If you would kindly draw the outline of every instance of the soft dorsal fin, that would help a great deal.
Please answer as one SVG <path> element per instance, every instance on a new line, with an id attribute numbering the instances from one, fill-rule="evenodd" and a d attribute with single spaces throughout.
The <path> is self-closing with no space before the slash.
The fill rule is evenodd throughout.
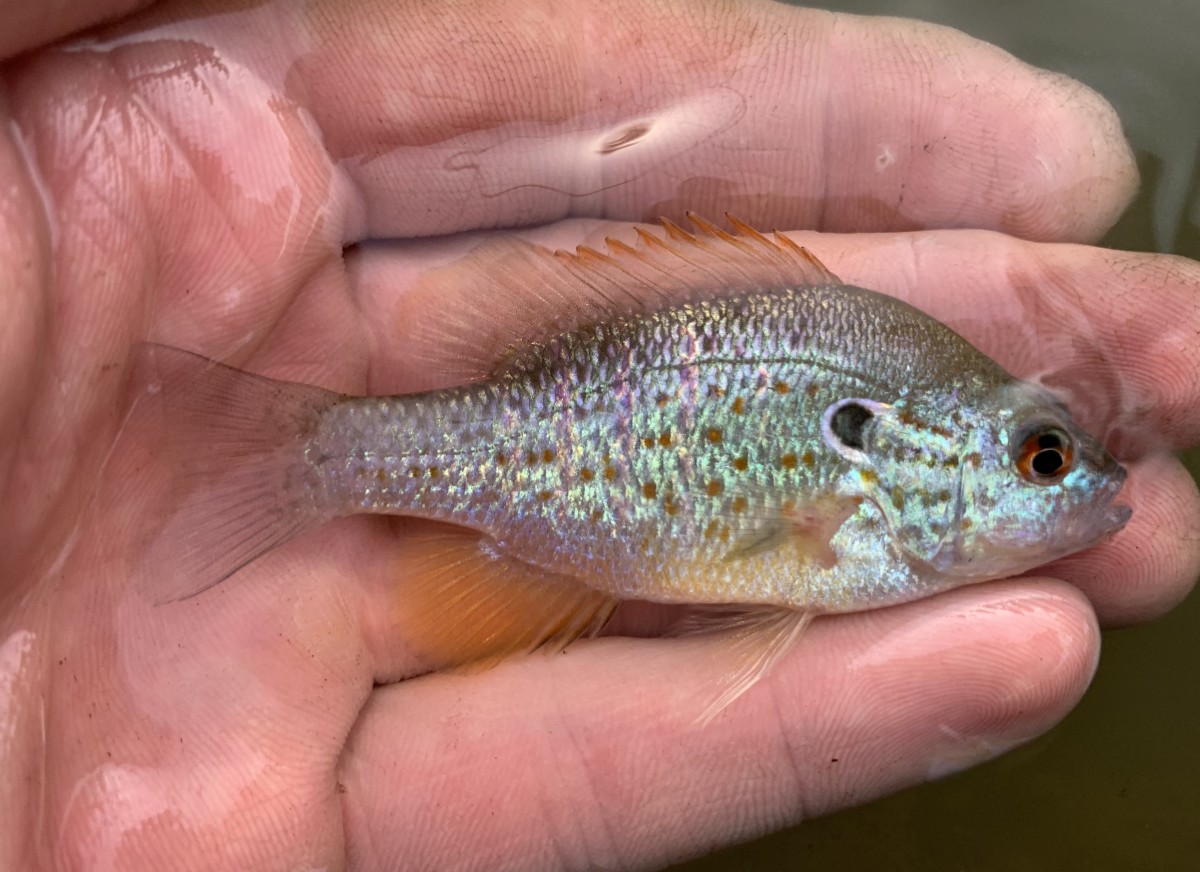
<path id="1" fill-rule="evenodd" d="M 689 212 L 694 233 L 664 218 L 658 229 L 637 227 L 633 244 L 608 236 L 603 251 L 582 245 L 573 252 L 549 250 L 516 237 L 501 236 L 488 240 L 458 262 L 428 272 L 413 290 L 407 305 L 417 308 L 434 307 L 448 317 L 417 319 L 422 326 L 410 338 L 418 355 L 444 366 L 447 358 L 458 362 L 451 373 L 457 381 L 479 380 L 493 374 L 498 363 L 511 362 L 527 344 L 591 325 L 656 311 L 668 306 L 783 289 L 841 284 L 840 280 L 807 250 L 776 231 L 771 239 L 728 214 L 733 234 Z"/>

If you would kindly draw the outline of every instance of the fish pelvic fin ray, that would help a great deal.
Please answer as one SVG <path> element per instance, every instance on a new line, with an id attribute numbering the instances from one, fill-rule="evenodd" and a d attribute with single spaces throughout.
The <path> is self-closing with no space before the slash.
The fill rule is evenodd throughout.
<path id="1" fill-rule="evenodd" d="M 264 553 L 331 518 L 314 497 L 314 470 L 304 456 L 303 435 L 323 411 L 343 397 L 321 388 L 278 381 L 238 370 L 188 351 L 145 342 L 138 349 L 132 378 L 136 397 L 133 415 L 145 427 L 148 446 L 166 474 L 169 495 L 163 523 L 152 533 L 147 545 L 139 587 L 148 598 L 160 605 L 187 599 L 215 586 Z"/>
<path id="2" fill-rule="evenodd" d="M 506 554 L 492 539 L 464 529 L 412 534 L 404 543 L 397 565 L 404 578 L 395 588 L 396 624 L 404 634 L 407 643 L 429 668 L 440 670 L 476 670 L 490 667 L 507 657 L 539 650 L 556 653 L 578 638 L 595 635 L 607 623 L 619 601 L 593 590 L 574 577 L 546 570 Z"/>
<path id="3" fill-rule="evenodd" d="M 815 610 L 800 610 L 775 606 L 729 606 L 696 606 L 671 629 L 668 635 L 677 637 L 720 634 L 712 655 L 729 665 L 718 683 L 718 691 L 695 720 L 698 726 L 706 726 L 725 709 L 771 672 L 775 665 L 792 649 L 816 615 Z"/>
<path id="4" fill-rule="evenodd" d="M 650 314 L 669 305 L 738 297 L 753 293 L 841 284 L 840 280 L 808 251 L 777 232 L 772 239 L 729 215 L 725 216 L 735 231 L 729 232 L 689 212 L 694 233 L 664 218 L 658 227 L 635 226 L 632 243 L 609 237 L 602 249 L 581 245 L 574 252 L 549 250 L 512 235 L 488 238 L 460 261 L 428 271 L 411 291 L 407 312 L 434 307 L 447 316 L 439 319 L 419 318 L 409 342 L 415 353 L 457 381 L 477 381 L 530 363 L 538 357 L 535 342 L 609 321 Z M 479 316 L 480 301 L 488 301 L 486 317 Z"/>

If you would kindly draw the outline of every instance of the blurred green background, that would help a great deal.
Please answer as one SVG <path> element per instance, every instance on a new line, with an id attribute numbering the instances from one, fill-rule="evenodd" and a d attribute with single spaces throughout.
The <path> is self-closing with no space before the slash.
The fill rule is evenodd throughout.
<path id="1" fill-rule="evenodd" d="M 970 772 L 904 792 L 874 804 L 805 823 L 791 830 L 675 867 L 675 872 L 797 869 L 854 872 L 861 870 L 921 870 L 929 872 L 1035 872 L 1069 870 L 1115 870 L 1143 872 L 1200 870 L 1200 595 L 1194 594 L 1168 617 L 1145 627 L 1105 633 L 1099 674 L 1081 704 L 1059 727 L 1035 743 Z M 840 11 L 913 17 L 949 25 L 1003 47 L 1030 63 L 1069 74 L 1101 92 L 1117 107 L 1138 155 L 1143 184 L 1140 196 L 1104 242 L 1111 247 L 1172 252 L 1200 260 L 1200 3 L 1195 0 L 993 0 L 839 0 L 819 5 Z M 1200 476 L 1200 450 L 1184 457 L 1194 476 Z"/>

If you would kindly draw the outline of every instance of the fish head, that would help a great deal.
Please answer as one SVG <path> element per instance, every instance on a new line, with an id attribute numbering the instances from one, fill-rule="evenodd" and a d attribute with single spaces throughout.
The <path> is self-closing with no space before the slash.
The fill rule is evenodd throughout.
<path id="1" fill-rule="evenodd" d="M 1113 503 L 1126 478 L 1126 471 L 1100 443 L 1083 430 L 1051 394 L 1033 385 L 1014 382 L 982 392 L 936 391 L 902 397 L 891 404 L 854 398 L 836 403 L 825 413 L 825 439 L 854 465 L 848 476 L 877 507 L 898 547 L 910 558 L 923 562 L 945 576 L 977 580 L 1014 575 L 1085 548 L 1120 530 L 1132 515 L 1129 507 Z M 981 399 L 963 400 L 971 392 Z"/>

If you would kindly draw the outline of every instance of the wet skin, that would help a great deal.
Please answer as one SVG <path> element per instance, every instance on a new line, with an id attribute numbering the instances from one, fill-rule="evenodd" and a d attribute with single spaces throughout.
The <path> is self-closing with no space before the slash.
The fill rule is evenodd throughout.
<path id="1" fill-rule="evenodd" d="M 297 5 L 158 5 L 62 49 L 49 44 L 106 9 L 81 2 L 65 17 L 2 11 L 3 70 L 0 225 L 0 488 L 0 808 L 0 868 L 521 868 L 654 867 L 976 763 L 1048 729 L 1079 699 L 1096 665 L 1099 626 L 1150 621 L 1180 600 L 1200 570 L 1200 500 L 1182 467 L 1164 452 L 1200 442 L 1200 267 L 1181 259 L 1090 248 L 1131 196 L 1136 172 L 1111 110 L 1090 91 L 946 29 L 749 3 L 723 10 L 682 4 L 436 9 L 364 2 Z M 713 639 L 656 639 L 657 614 L 628 614 L 616 635 L 471 675 L 409 677 L 423 668 L 386 609 L 415 527 L 376 519 L 341 520 L 276 552 L 201 598 L 157 609 L 136 593 L 144 537 L 166 504 L 146 446 L 122 433 L 122 400 L 135 344 L 147 338 L 193 349 L 251 370 L 359 394 L 420 390 L 450 379 L 416 350 L 423 325 L 486 306 L 446 295 L 447 280 L 484 228 L 519 227 L 535 242 L 568 247 L 683 208 L 789 229 L 846 280 L 901 296 L 952 325 L 1013 372 L 1064 390 L 1075 414 L 1127 464 L 1133 521 L 1113 542 L 1050 567 L 1042 578 L 991 583 L 886 611 L 819 621 L 773 675 L 702 731 L 692 722 L 722 670 Z"/>

